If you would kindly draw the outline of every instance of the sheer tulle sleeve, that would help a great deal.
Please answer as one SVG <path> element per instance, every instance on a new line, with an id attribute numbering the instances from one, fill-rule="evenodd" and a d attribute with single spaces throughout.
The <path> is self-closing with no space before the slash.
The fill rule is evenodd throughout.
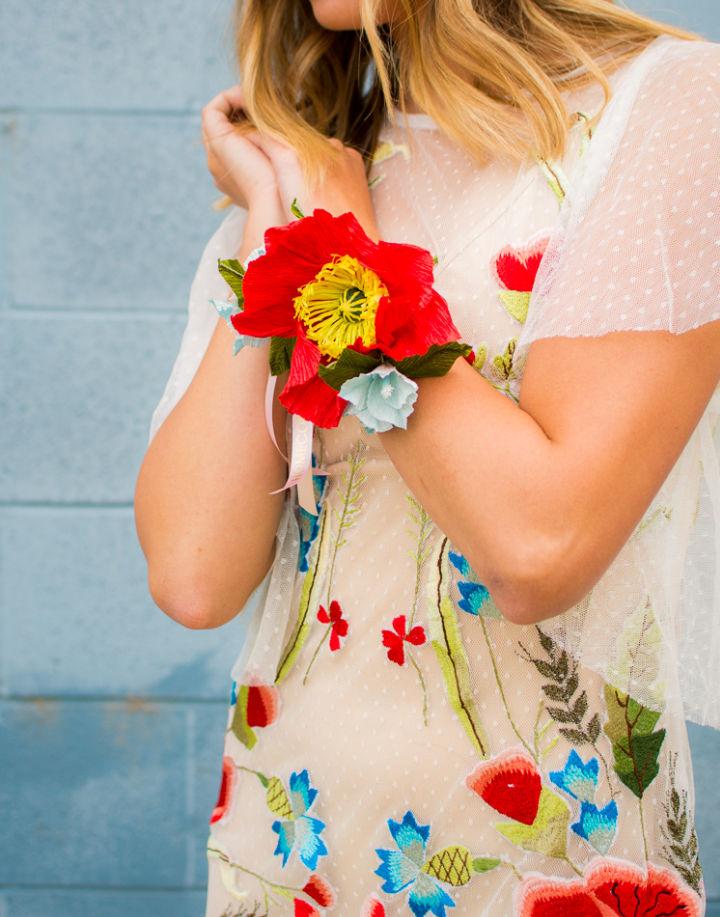
<path id="1" fill-rule="evenodd" d="M 523 352 L 534 340 L 556 336 L 588 336 L 623 330 L 684 332 L 720 318 L 720 206 L 718 182 L 720 159 L 720 44 L 662 38 L 623 82 L 602 118 L 580 162 L 536 278 L 527 317 L 516 345 Z M 720 393 L 716 390 L 689 442 L 640 523 L 595 588 L 576 607 L 546 622 L 546 629 L 575 657 L 648 707 L 659 710 L 672 700 L 681 701 L 686 718 L 720 729 L 720 475 L 718 419 Z"/>
<path id="2" fill-rule="evenodd" d="M 209 301 L 213 298 L 226 299 L 229 291 L 227 285 L 218 271 L 217 259 L 234 257 L 241 242 L 248 210 L 233 206 L 208 241 L 202 254 L 190 289 L 186 324 L 179 350 L 161 398 L 152 415 L 148 442 L 150 442 L 163 422 L 178 402 L 188 387 L 198 368 L 207 348 L 218 319 L 218 311 Z"/>

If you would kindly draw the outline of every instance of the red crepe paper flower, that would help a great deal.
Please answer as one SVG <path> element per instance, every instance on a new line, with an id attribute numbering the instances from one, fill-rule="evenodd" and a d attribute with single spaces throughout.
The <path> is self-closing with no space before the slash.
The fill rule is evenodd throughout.
<path id="1" fill-rule="evenodd" d="M 232 758 L 228 756 L 224 756 L 222 760 L 222 778 L 217 801 L 209 819 L 209 823 L 212 824 L 223 818 L 229 810 L 236 778 L 235 764 Z"/>
<path id="2" fill-rule="evenodd" d="M 339 649 L 341 645 L 340 638 L 347 635 L 349 625 L 347 619 L 342 617 L 342 610 L 338 601 L 334 599 L 330 602 L 329 613 L 323 605 L 320 605 L 317 615 L 317 619 L 321 622 L 327 624 L 332 623 L 329 644 L 330 650 L 335 651 Z"/>
<path id="3" fill-rule="evenodd" d="M 263 684 L 259 685 L 248 685 L 246 716 L 247 725 L 251 727 L 265 727 L 276 721 L 279 707 L 279 692 L 275 685 Z"/>
<path id="4" fill-rule="evenodd" d="M 294 917 L 321 917 L 319 911 L 314 907 L 303 899 L 296 898 L 293 900 L 294 908 Z"/>
<path id="5" fill-rule="evenodd" d="M 688 917 L 700 917 L 703 906 L 698 895 L 684 883 L 674 871 L 647 863 L 647 873 L 636 864 L 610 857 L 595 858 L 586 870 L 583 878 L 571 880 L 551 879 L 537 874 L 526 876 L 517 889 L 517 912 L 520 917 L 553 917 L 560 914 L 571 914 L 575 917 L 609 917 L 614 914 L 623 917 L 634 917 L 641 914 L 645 917 L 661 917 L 672 914 Z"/>
<path id="6" fill-rule="evenodd" d="M 416 625 L 406 634 L 406 615 L 399 615 L 393 619 L 393 630 L 382 629 L 382 644 L 388 648 L 388 659 L 400 665 L 404 665 L 405 661 L 404 647 L 405 641 L 418 647 L 426 642 L 425 631 L 421 625 Z"/>
<path id="7" fill-rule="evenodd" d="M 336 902 L 336 896 L 334 891 L 325 878 L 317 873 L 312 873 L 302 890 L 317 903 L 324 908 L 333 908 Z"/>
<path id="8" fill-rule="evenodd" d="M 532 825 L 537 815 L 542 787 L 542 780 L 534 761 L 522 752 L 507 751 L 477 765 L 466 778 L 466 785 L 498 812 L 524 824 Z"/>
<path id="9" fill-rule="evenodd" d="M 431 346 L 457 341 L 461 335 L 453 322 L 445 299 L 432 287 L 434 263 L 430 252 L 416 245 L 373 240 L 368 237 L 351 211 L 335 217 L 320 207 L 311 214 L 282 226 L 269 227 L 264 234 L 265 255 L 249 262 L 242 283 L 244 309 L 230 318 L 237 332 L 258 337 L 276 336 L 296 339 L 290 359 L 289 379 L 278 397 L 286 409 L 324 427 L 336 427 L 348 402 L 318 374 L 318 366 L 332 364 L 347 347 L 362 353 L 378 351 L 394 360 L 426 353 Z"/>

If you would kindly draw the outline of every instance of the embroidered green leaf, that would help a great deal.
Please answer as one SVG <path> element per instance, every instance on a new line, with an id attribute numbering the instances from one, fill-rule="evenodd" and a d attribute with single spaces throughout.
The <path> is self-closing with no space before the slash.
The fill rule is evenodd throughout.
<path id="1" fill-rule="evenodd" d="M 642 798 L 644 792 L 659 772 L 658 755 L 665 736 L 665 729 L 654 730 L 660 714 L 645 707 L 630 696 L 606 683 L 604 691 L 608 717 L 604 730 L 612 742 L 614 757 L 614 768 L 619 778 L 638 798 Z"/>
<path id="2" fill-rule="evenodd" d="M 566 192 L 565 190 L 569 183 L 568 179 L 559 162 L 555 161 L 551 163 L 543 158 L 538 158 L 538 163 L 545 177 L 548 184 L 560 203 L 564 200 Z"/>
<path id="3" fill-rule="evenodd" d="M 472 877 L 471 866 L 471 853 L 469 849 L 463 846 L 451 845 L 437 852 L 422 865 L 421 871 L 455 887 L 467 884 Z"/>
<path id="4" fill-rule="evenodd" d="M 564 800 L 547 788 L 542 787 L 537 815 L 531 825 L 513 822 L 505 822 L 495 823 L 496 829 L 515 845 L 524 849 L 563 859 L 566 855 L 567 830 L 571 812 Z"/>
<path id="5" fill-rule="evenodd" d="M 220 273 L 237 297 L 239 306 L 242 307 L 244 300 L 242 285 L 245 270 L 242 264 L 236 259 L 218 259 L 218 269 Z"/>
<path id="6" fill-rule="evenodd" d="M 498 295 L 510 316 L 523 324 L 527 317 L 531 294 L 525 291 L 501 290 Z"/>
<path id="7" fill-rule="evenodd" d="M 649 595 L 644 595 L 632 613 L 626 617 L 618 644 L 618 652 L 609 669 L 608 680 L 611 684 L 630 692 L 641 675 L 643 685 L 649 694 L 644 698 L 654 709 L 663 710 L 665 703 L 665 684 L 660 677 L 660 662 L 663 644 L 663 636 L 654 613 Z"/>
<path id="8" fill-rule="evenodd" d="M 296 661 L 310 631 L 311 624 L 308 614 L 314 586 L 317 580 L 322 553 L 325 540 L 326 519 L 327 513 L 323 504 L 319 521 L 319 530 L 317 538 L 314 561 L 304 576 L 296 620 L 292 634 L 284 648 L 274 683 L 279 684 L 287 675 Z"/>
<path id="9" fill-rule="evenodd" d="M 398 371 L 414 379 L 429 376 L 437 376 L 446 374 L 459 356 L 465 357 L 473 348 L 468 344 L 452 341 L 441 345 L 433 344 L 423 355 L 413 355 L 397 361 L 395 365 Z"/>
<path id="10" fill-rule="evenodd" d="M 486 343 L 484 342 L 477 346 L 475 353 L 475 358 L 473 362 L 473 368 L 480 372 L 482 369 L 487 357 L 488 348 Z"/>
<path id="11" fill-rule="evenodd" d="M 433 646 L 442 671 L 448 698 L 465 731 L 479 755 L 485 759 L 489 753 L 489 743 L 473 697 L 468 661 L 458 623 L 455 606 L 447 592 L 450 583 L 447 552 L 448 538 L 443 538 L 437 559 L 433 567 L 435 594 L 428 597 L 428 626 Z"/>
<path id="12" fill-rule="evenodd" d="M 697 835 L 692 811 L 688 804 L 687 791 L 684 787 L 678 790 L 676 774 L 677 753 L 672 753 L 669 757 L 669 778 L 666 799 L 664 803 L 665 823 L 660 823 L 661 831 L 668 842 L 663 851 L 664 858 L 682 875 L 685 880 L 698 894 L 702 893 L 703 870 L 699 859 Z"/>
<path id="13" fill-rule="evenodd" d="M 269 357 L 270 371 L 272 375 L 279 375 L 289 370 L 290 366 L 291 356 L 297 339 L 279 336 L 272 336 L 269 349 Z"/>
<path id="14" fill-rule="evenodd" d="M 290 209 L 293 215 L 300 219 L 304 218 L 304 214 L 300 208 L 297 202 L 297 198 L 293 198 Z"/>
<path id="15" fill-rule="evenodd" d="M 362 353 L 346 348 L 334 362 L 326 366 L 322 364 L 318 366 L 318 375 L 335 390 L 339 390 L 344 382 L 362 373 L 370 371 L 381 363 L 380 357 Z"/>
<path id="16" fill-rule="evenodd" d="M 497 858 L 481 857 L 473 858 L 472 865 L 473 871 L 477 873 L 483 873 L 488 872 L 500 865 L 502 861 Z"/>
<path id="17" fill-rule="evenodd" d="M 234 707 L 230 729 L 237 739 L 249 749 L 253 748 L 257 741 L 257 737 L 254 731 L 247 723 L 247 707 L 249 691 L 249 686 L 244 684 L 239 686 L 236 703 Z"/>
<path id="18" fill-rule="evenodd" d="M 266 794 L 266 802 L 269 809 L 280 818 L 284 819 L 295 820 L 295 815 L 288 794 L 280 778 L 273 776 L 269 779 Z"/>

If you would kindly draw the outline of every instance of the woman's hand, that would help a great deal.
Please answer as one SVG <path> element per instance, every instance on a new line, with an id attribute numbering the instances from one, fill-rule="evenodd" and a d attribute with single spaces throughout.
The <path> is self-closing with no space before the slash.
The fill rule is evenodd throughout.
<path id="1" fill-rule="evenodd" d="M 329 166 L 324 182 L 317 186 L 311 187 L 306 184 L 296 151 L 289 145 L 261 132 L 254 132 L 249 138 L 267 157 L 272 164 L 282 205 L 286 216 L 286 222 L 292 219 L 291 205 L 295 198 L 301 211 L 307 215 L 316 207 L 323 208 L 335 216 L 351 210 L 369 237 L 377 242 L 379 235 L 362 154 L 334 137 L 326 140 L 342 153 L 339 163 Z"/>
<path id="2" fill-rule="evenodd" d="M 203 140 L 206 151 L 208 168 L 218 189 L 226 194 L 240 207 L 271 213 L 275 211 L 282 223 L 282 211 L 273 164 L 257 143 L 252 142 L 250 137 L 258 131 L 243 134 L 235 128 L 234 116 L 244 108 L 244 99 L 241 87 L 236 85 L 216 95 L 203 109 L 201 120 Z"/>

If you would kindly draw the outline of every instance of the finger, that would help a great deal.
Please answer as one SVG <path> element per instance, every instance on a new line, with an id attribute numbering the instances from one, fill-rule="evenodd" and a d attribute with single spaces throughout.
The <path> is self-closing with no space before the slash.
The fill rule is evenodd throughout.
<path id="1" fill-rule="evenodd" d="M 228 127 L 231 123 L 231 116 L 238 111 L 244 111 L 245 103 L 243 91 L 240 85 L 236 84 L 213 97 L 202 110 L 201 121 L 203 132 L 209 140 L 227 131 Z"/>

